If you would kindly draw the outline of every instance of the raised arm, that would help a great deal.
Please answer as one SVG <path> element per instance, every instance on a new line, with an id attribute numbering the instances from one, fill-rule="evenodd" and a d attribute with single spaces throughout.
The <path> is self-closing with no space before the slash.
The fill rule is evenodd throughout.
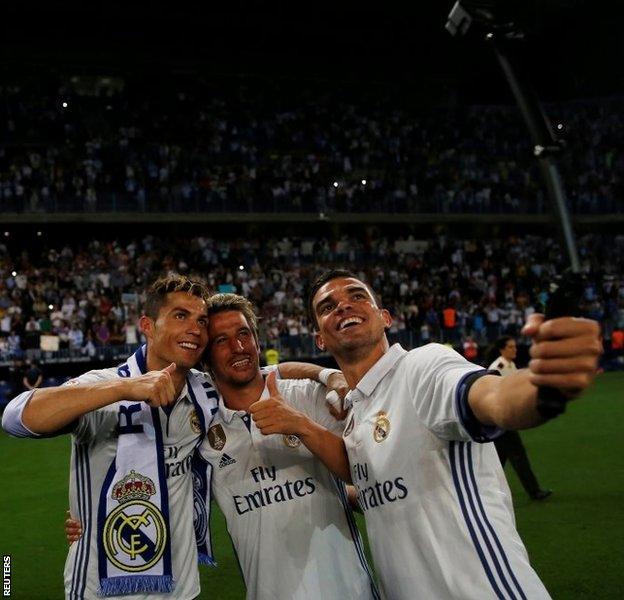
<path id="1" fill-rule="evenodd" d="M 119 378 L 97 382 L 38 389 L 32 392 L 21 413 L 21 423 L 31 431 L 37 434 L 45 434 L 57 432 L 87 413 L 122 400 L 144 401 L 153 406 L 166 406 L 175 400 L 175 392 L 171 374 L 175 368 L 175 363 L 160 371 L 153 371 L 139 377 L 131 378 Z M 3 427 L 11 433 L 7 426 L 11 419 L 15 419 L 12 404 L 24 397 L 20 395 L 8 405 L 3 416 Z"/>
<path id="2" fill-rule="evenodd" d="M 476 418 L 484 425 L 495 425 L 504 429 L 526 429 L 542 424 L 546 420 L 537 410 L 538 385 L 560 389 L 569 400 L 577 397 L 592 383 L 597 369 L 598 359 L 602 351 L 599 326 L 595 321 L 567 317 L 544 321 L 543 316 L 535 314 L 530 317 L 522 332 L 534 339 L 530 351 L 531 360 L 528 368 L 505 377 L 485 376 L 477 380 L 470 389 L 468 402 Z"/>

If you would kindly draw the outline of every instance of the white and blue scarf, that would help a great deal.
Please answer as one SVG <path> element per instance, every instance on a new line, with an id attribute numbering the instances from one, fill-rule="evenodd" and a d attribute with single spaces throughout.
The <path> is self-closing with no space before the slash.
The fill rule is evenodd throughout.
<path id="1" fill-rule="evenodd" d="M 120 401 L 119 406 L 119 436 L 116 456 L 109 468 L 102 487 L 98 508 L 98 563 L 100 583 L 99 593 L 104 596 L 140 593 L 169 593 L 174 590 L 175 582 L 172 571 L 171 541 L 169 523 L 169 498 L 165 470 L 163 438 L 158 410 L 144 402 Z M 210 504 L 210 466 L 195 454 L 193 461 L 194 517 L 199 559 L 200 563 L 214 565 L 209 528 Z M 187 390 L 194 404 L 201 432 L 198 436 L 199 445 L 216 410 L 217 394 L 212 386 L 190 373 L 187 379 Z M 136 377 L 146 372 L 146 349 L 144 345 L 117 370 L 120 377 Z"/>

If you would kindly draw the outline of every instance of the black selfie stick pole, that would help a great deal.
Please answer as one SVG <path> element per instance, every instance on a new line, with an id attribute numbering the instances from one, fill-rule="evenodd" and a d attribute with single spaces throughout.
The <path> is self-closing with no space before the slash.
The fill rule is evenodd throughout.
<path id="1" fill-rule="evenodd" d="M 511 21 L 499 22 L 492 12 L 494 2 L 458 1 L 452 9 L 446 27 L 452 35 L 465 34 L 475 19 L 486 29 L 485 39 L 492 45 L 498 61 L 514 96 L 529 132 L 533 146 L 533 152 L 539 163 L 546 184 L 549 200 L 558 222 L 562 238 L 569 258 L 570 268 L 552 285 L 545 313 L 546 319 L 577 315 L 582 292 L 582 282 L 577 247 L 563 188 L 555 159 L 564 146 L 557 139 L 533 89 L 529 82 L 529 78 L 515 52 L 517 45 L 522 43 L 524 35 Z M 567 398 L 556 388 L 540 387 L 538 394 L 537 410 L 546 418 L 551 418 L 565 411 Z"/>

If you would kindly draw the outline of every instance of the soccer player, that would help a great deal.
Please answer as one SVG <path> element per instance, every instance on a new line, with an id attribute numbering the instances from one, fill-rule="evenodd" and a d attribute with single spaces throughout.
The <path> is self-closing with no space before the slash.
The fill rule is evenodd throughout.
<path id="1" fill-rule="evenodd" d="M 506 377 L 493 376 L 442 345 L 430 344 L 407 352 L 398 345 L 389 346 L 384 330 L 392 323 L 389 312 L 380 307 L 368 286 L 347 271 L 332 271 L 320 277 L 310 291 L 309 308 L 316 331 L 316 344 L 334 355 L 351 389 L 346 399 L 352 406 L 343 435 L 353 478 L 364 514 L 376 569 L 384 595 L 395 600 L 419 598 L 457 599 L 513 598 L 548 599 L 548 593 L 529 564 L 526 551 L 515 528 L 511 496 L 493 445 L 487 443 L 503 429 L 523 429 L 541 424 L 550 416 L 538 400 L 538 386 L 552 386 L 573 399 L 592 382 L 601 348 L 598 325 L 590 320 L 563 318 L 545 322 L 540 315 L 532 315 L 522 332 L 533 339 L 530 368 Z"/>
<path id="2" fill-rule="evenodd" d="M 192 496 L 190 469 L 193 452 L 201 436 L 201 424 L 216 402 L 216 394 L 203 374 L 191 369 L 200 359 L 208 342 L 206 300 L 208 292 L 202 283 L 180 276 L 170 276 L 157 280 L 148 291 L 140 326 L 147 339 L 147 350 L 141 348 L 122 367 L 91 371 L 61 387 L 40 389 L 17 396 L 8 406 L 3 416 L 3 428 L 16 436 L 41 437 L 63 433 L 73 434 L 69 496 L 71 511 L 84 525 L 84 534 L 79 542 L 70 546 L 64 573 L 66 598 L 75 599 L 121 596 L 132 599 L 195 598 L 200 591 L 192 511 L 188 510 Z"/>
<path id="3" fill-rule="evenodd" d="M 552 494 L 551 490 L 541 488 L 532 469 L 520 435 L 517 431 L 506 431 L 494 441 L 495 446 L 503 468 L 508 457 L 512 466 L 516 472 L 522 485 L 531 498 L 535 500 L 543 500 Z M 494 343 L 499 355 L 489 366 L 489 371 L 496 371 L 505 376 L 515 373 L 517 369 L 514 361 L 517 354 L 517 343 L 511 336 L 503 336 Z"/>
<path id="4" fill-rule="evenodd" d="M 275 380 L 275 373 L 269 374 L 266 383 L 260 371 L 256 316 L 249 301 L 235 294 L 218 294 L 210 298 L 208 306 L 210 343 L 207 351 L 211 373 L 220 395 L 219 407 L 201 449 L 202 456 L 212 465 L 212 488 L 214 497 L 225 516 L 247 588 L 247 597 L 255 600 L 327 598 L 378 598 L 365 560 L 360 537 L 347 502 L 345 486 L 334 478 L 321 461 L 334 462 L 333 453 L 340 453 L 346 466 L 343 442 L 339 436 L 343 427 L 327 410 L 325 386 L 309 380 Z M 265 423 L 265 415 L 277 413 L 284 434 L 275 435 L 271 425 Z"/>

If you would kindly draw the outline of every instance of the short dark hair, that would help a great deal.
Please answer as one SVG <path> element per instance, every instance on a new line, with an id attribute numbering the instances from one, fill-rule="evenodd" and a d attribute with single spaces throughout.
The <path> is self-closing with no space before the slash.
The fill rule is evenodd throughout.
<path id="1" fill-rule="evenodd" d="M 495 348 L 500 351 L 500 350 L 504 349 L 508 342 L 510 341 L 514 341 L 514 337 L 506 335 L 498 338 L 495 343 Z"/>
<path id="2" fill-rule="evenodd" d="M 161 308 L 165 303 L 168 294 L 178 292 L 184 292 L 197 297 L 207 302 L 209 295 L 209 289 L 205 282 L 199 278 L 195 279 L 175 273 L 159 278 L 151 284 L 147 291 L 144 307 L 144 314 L 153 320 L 157 319 Z"/>
<path id="3" fill-rule="evenodd" d="M 253 304 L 247 299 L 240 295 L 232 293 L 218 293 L 211 296 L 207 302 L 208 314 L 209 318 L 213 315 L 218 313 L 230 311 L 237 311 L 243 314 L 247 321 L 251 329 L 257 344 L 259 347 L 258 320 Z"/>
<path id="4" fill-rule="evenodd" d="M 318 330 L 318 323 L 313 306 L 313 298 L 320 288 L 328 282 L 334 279 L 343 278 L 353 278 L 361 281 L 360 277 L 351 271 L 346 269 L 333 269 L 323 273 L 314 280 L 311 287 L 308 295 L 307 308 L 309 320 L 314 330 Z M 379 299 L 365 281 L 364 283 L 371 294 L 376 303 L 380 305 Z"/>

